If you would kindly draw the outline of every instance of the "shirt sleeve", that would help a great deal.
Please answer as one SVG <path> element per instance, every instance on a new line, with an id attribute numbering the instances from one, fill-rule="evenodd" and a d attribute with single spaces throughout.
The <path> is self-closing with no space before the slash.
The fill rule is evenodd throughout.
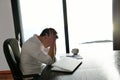
<path id="1" fill-rule="evenodd" d="M 53 62 L 52 58 L 48 55 L 46 51 L 45 51 L 41 48 L 40 47 L 33 44 L 29 52 L 30 54 L 36 61 L 44 63 L 49 65 L 53 63 Z"/>

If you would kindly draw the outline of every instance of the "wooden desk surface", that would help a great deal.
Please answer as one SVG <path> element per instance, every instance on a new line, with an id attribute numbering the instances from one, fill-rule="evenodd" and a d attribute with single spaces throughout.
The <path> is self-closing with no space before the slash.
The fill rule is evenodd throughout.
<path id="1" fill-rule="evenodd" d="M 71 74 L 59 72 L 54 72 L 50 70 L 51 68 L 50 66 L 46 67 L 46 68 L 43 72 L 43 76 L 42 74 L 43 80 L 120 80 L 120 76 L 117 67 L 116 69 L 116 65 L 113 53 L 114 53 L 110 47 L 110 51 L 105 45 L 103 47 L 103 44 L 101 48 L 101 44 L 99 45 L 97 47 L 99 49 L 96 49 L 96 48 L 96 46 L 92 45 L 87 46 L 89 45 L 86 46 L 88 47 L 82 48 L 85 46 L 82 46 L 80 53 L 82 54 L 79 54 L 83 57 L 83 61 L 81 65 L 75 72 Z M 94 46 L 94 48 L 93 50 L 93 48 L 90 46 Z M 94 49 L 95 49 L 97 50 L 94 50 Z M 107 48 L 108 50 L 106 50 Z"/>

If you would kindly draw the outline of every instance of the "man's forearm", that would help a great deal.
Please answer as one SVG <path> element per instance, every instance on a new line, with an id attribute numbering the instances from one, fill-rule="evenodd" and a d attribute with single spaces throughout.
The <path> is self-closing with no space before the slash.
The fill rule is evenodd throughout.
<path id="1" fill-rule="evenodd" d="M 55 56 L 55 45 L 51 45 L 49 50 L 48 55 L 53 59 Z"/>

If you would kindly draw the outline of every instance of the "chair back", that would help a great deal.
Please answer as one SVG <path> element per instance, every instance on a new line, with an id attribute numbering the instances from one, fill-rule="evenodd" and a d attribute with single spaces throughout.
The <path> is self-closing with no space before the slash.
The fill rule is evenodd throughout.
<path id="1" fill-rule="evenodd" d="M 22 76 L 22 72 L 21 72 L 19 64 L 20 62 L 20 45 L 18 43 L 17 39 L 13 38 L 8 38 L 10 39 L 6 39 L 3 44 L 3 49 L 5 56 L 6 59 L 9 67 L 12 73 L 12 75 L 14 79 L 15 80 L 23 80 Z"/>

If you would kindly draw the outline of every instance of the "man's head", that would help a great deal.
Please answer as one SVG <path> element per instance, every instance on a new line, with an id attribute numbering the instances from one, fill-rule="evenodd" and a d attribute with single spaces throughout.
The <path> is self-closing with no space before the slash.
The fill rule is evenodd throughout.
<path id="1" fill-rule="evenodd" d="M 52 34 L 56 36 L 56 40 L 58 38 L 56 30 L 52 28 L 46 28 L 41 32 L 40 36 L 43 36 L 41 37 L 48 35 L 49 37 L 50 33 L 50 32 L 54 33 Z"/>
<path id="2" fill-rule="evenodd" d="M 48 47 L 54 44 L 55 44 L 57 37 L 58 39 L 57 32 L 54 30 L 56 29 L 50 28 L 45 28 L 41 33 L 39 37 L 42 42 L 46 48 L 47 47 Z"/>

